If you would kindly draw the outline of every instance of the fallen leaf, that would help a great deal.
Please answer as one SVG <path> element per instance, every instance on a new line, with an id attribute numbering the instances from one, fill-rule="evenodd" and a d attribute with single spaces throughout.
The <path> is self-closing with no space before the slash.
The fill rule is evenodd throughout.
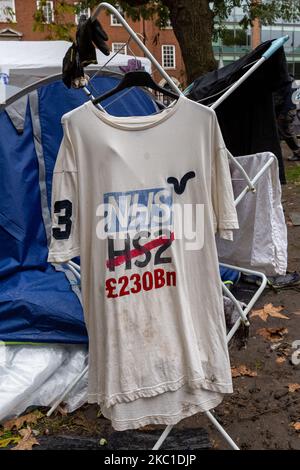
<path id="1" fill-rule="evenodd" d="M 280 364 L 286 361 L 286 359 L 284 357 L 280 356 L 281 357 L 277 357 L 276 362 L 276 363 Z"/>
<path id="2" fill-rule="evenodd" d="M 254 317 L 257 316 L 261 318 L 264 322 L 266 322 L 269 316 L 279 318 L 285 319 L 289 319 L 289 317 L 280 313 L 284 308 L 285 307 L 281 306 L 276 307 L 271 303 L 265 305 L 262 309 L 257 309 L 252 311 L 250 317 Z"/>
<path id="3" fill-rule="evenodd" d="M 279 327 L 275 328 L 262 328 L 258 330 L 257 331 L 258 334 L 262 336 L 267 340 L 271 341 L 272 342 L 278 342 L 282 340 L 283 336 L 287 334 L 288 333 L 288 329 L 283 327 Z"/>
<path id="4" fill-rule="evenodd" d="M 12 430 L 15 426 L 17 430 L 21 428 L 25 423 L 30 424 L 35 424 L 39 419 L 43 417 L 43 415 L 40 411 L 36 411 L 19 417 L 8 421 L 3 424 L 4 431 L 5 430 Z"/>
<path id="5" fill-rule="evenodd" d="M 296 383 L 291 383 L 289 384 L 288 385 L 288 391 L 292 393 L 293 393 L 298 390 L 300 390 L 300 384 Z"/>
<path id="6" fill-rule="evenodd" d="M 295 423 L 291 423 L 292 427 L 295 427 L 293 428 L 297 431 L 300 431 L 300 422 L 293 422 Z"/>
<path id="7" fill-rule="evenodd" d="M 249 369 L 244 365 L 241 365 L 237 367 L 232 367 L 231 370 L 232 377 L 234 378 L 242 376 L 255 377 L 257 376 L 257 372 L 256 371 L 252 371 Z"/>
<path id="8" fill-rule="evenodd" d="M 39 444 L 36 438 L 32 435 L 32 431 L 30 427 L 27 427 L 27 429 L 21 429 L 18 433 L 22 436 L 22 440 L 14 447 L 10 450 L 32 450 L 33 445 L 39 445 Z"/>
<path id="9" fill-rule="evenodd" d="M 266 311 L 265 311 L 264 308 L 260 309 L 253 310 L 250 316 L 252 318 L 256 316 L 260 317 L 265 323 L 267 321 L 268 315 Z"/>
<path id="10" fill-rule="evenodd" d="M 11 436 L 7 438 L 0 439 L 0 448 L 6 448 L 8 445 L 13 444 L 17 444 L 21 439 L 21 437 L 17 436 Z"/>
<path id="11" fill-rule="evenodd" d="M 280 312 L 285 309 L 283 308 L 285 307 L 281 306 L 276 307 L 271 303 L 264 306 L 265 311 L 267 312 L 269 316 L 277 318 L 288 319 L 289 319 L 289 317 L 281 313 Z"/>

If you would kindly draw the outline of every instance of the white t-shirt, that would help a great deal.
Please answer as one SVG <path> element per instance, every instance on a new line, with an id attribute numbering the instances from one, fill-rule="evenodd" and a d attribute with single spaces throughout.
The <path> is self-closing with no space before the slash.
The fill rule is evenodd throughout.
<path id="1" fill-rule="evenodd" d="M 88 401 L 100 403 L 104 415 L 112 420 L 113 427 L 118 430 L 133 429 L 150 423 L 174 424 L 189 415 L 215 407 L 222 399 L 223 394 L 233 392 L 227 345 L 221 286 L 214 235 L 216 231 L 228 239 L 238 225 L 232 189 L 227 154 L 214 111 L 181 96 L 173 106 L 151 116 L 135 117 L 115 117 L 104 113 L 89 102 L 62 117 L 64 135 L 54 171 L 52 195 L 53 213 L 53 232 L 48 261 L 59 263 L 80 255 L 81 263 L 83 307 L 89 338 L 89 372 Z"/>

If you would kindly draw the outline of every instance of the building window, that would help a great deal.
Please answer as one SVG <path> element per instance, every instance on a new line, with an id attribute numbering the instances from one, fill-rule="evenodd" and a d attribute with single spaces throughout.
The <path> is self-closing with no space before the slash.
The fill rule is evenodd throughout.
<path id="1" fill-rule="evenodd" d="M 42 11 L 43 17 L 43 23 L 49 24 L 53 22 L 54 22 L 54 14 L 53 1 L 48 1 L 44 2 L 40 1 L 37 1 L 37 9 Z"/>
<path id="2" fill-rule="evenodd" d="M 91 15 L 91 11 L 90 8 L 86 7 L 81 7 L 79 6 L 75 14 L 75 24 L 79 25 L 79 21 L 81 16 L 85 16 L 87 20 Z M 78 2 L 77 2 L 73 4 L 76 5 L 74 6 L 78 5 Z"/>
<path id="3" fill-rule="evenodd" d="M 4 23 L 8 22 L 16 22 L 15 9 L 15 1 L 13 0 L 0 0 L 0 22 Z"/>
<path id="4" fill-rule="evenodd" d="M 166 69 L 175 69 L 176 67 L 175 48 L 175 46 L 173 45 L 162 45 L 162 66 Z"/>
<path id="5" fill-rule="evenodd" d="M 115 15 L 111 14 L 110 17 L 110 22 L 111 26 L 122 26 L 122 24 L 119 20 Z M 115 6 L 115 7 L 124 18 L 124 13 L 122 8 L 118 5 Z"/>
<path id="6" fill-rule="evenodd" d="M 126 43 L 112 43 L 112 51 L 113 53 L 120 52 L 118 53 L 127 55 L 127 45 L 123 45 Z"/>

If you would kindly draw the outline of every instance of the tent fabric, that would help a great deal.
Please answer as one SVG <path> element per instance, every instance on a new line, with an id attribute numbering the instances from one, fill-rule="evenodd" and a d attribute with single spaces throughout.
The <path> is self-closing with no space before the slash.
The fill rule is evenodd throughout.
<path id="1" fill-rule="evenodd" d="M 62 137 L 61 119 L 62 115 L 85 102 L 87 98 L 83 90 L 68 90 L 61 81 L 57 81 L 32 93 L 27 101 L 23 133 L 19 134 L 8 114 L 4 111 L 0 112 L 0 278 L 0 342 L 87 343 L 87 337 L 81 304 L 78 296 L 79 290 L 74 277 L 66 267 L 59 267 L 60 272 L 47 263 L 49 227 L 45 223 L 45 214 L 50 213 L 52 174 L 57 154 Z M 114 96 L 103 105 L 110 103 L 109 112 L 118 116 L 147 115 L 156 111 L 156 106 L 151 97 L 140 89 L 133 89 L 119 100 Z M 115 86 L 119 79 L 106 76 L 94 78 L 93 83 L 99 94 Z M 65 269 L 65 273 L 60 270 Z"/>
<path id="2" fill-rule="evenodd" d="M 230 284 L 231 286 L 237 283 L 240 277 L 240 272 L 233 269 L 227 268 L 223 266 L 220 266 L 219 269 L 222 282 L 226 284 Z"/>
<path id="3" fill-rule="evenodd" d="M 67 41 L 0 41 L 0 47 L 1 67 L 9 69 L 28 69 L 39 68 L 61 66 L 62 60 L 61 60 L 72 43 Z"/>
<path id="4" fill-rule="evenodd" d="M 42 343 L 71 343 L 75 344 L 87 342 L 87 334 L 82 312 L 80 301 L 73 291 L 63 272 L 58 272 L 49 264 L 45 270 L 31 269 L 18 272 L 1 280 L 0 287 L 0 340 L 7 342 Z"/>
<path id="5" fill-rule="evenodd" d="M 24 129 L 25 120 L 27 107 L 27 102 L 28 98 L 26 95 L 24 96 L 5 108 L 6 112 L 10 118 L 16 129 L 18 133 L 22 133 Z"/>
<path id="6" fill-rule="evenodd" d="M 62 59 L 72 43 L 67 41 L 0 41 L 0 66 L 10 70 L 20 69 L 24 70 L 41 69 L 48 67 L 58 67 L 61 72 L 62 63 Z M 110 66 L 126 66 L 133 57 L 125 54 L 116 54 L 112 60 L 113 54 L 106 56 L 97 49 L 97 60 L 99 65 L 102 66 L 111 59 Z M 150 63 L 149 59 L 142 57 L 138 57 L 142 64 L 149 72 Z"/>
<path id="7" fill-rule="evenodd" d="M 238 88 L 222 103 L 218 107 L 216 111 L 226 146 L 234 156 L 247 155 L 268 151 L 274 153 L 278 159 L 281 183 L 286 183 L 283 160 L 277 128 L 273 100 L 273 92 L 289 81 L 289 77 L 285 54 L 282 47 L 265 62 Z M 246 72 L 251 64 L 261 58 L 262 54 L 268 49 L 273 41 L 266 41 L 248 54 L 236 61 L 222 68 L 209 73 L 195 80 L 194 84 L 190 92 L 189 97 L 206 105 L 211 104 L 231 85 Z"/>
<path id="8" fill-rule="evenodd" d="M 50 75 L 61 73 L 62 69 L 62 59 L 70 46 L 72 42 L 64 41 L 0 41 L 0 68 L 9 72 L 9 84 L 20 87 L 26 86 Z M 123 54 L 114 55 L 112 52 L 108 57 L 97 50 L 97 59 L 98 65 L 91 65 L 85 68 L 86 71 L 95 71 L 104 67 L 112 72 L 121 72 L 124 67 L 128 67 L 134 57 Z M 138 60 L 147 72 L 151 73 L 151 63 L 149 59 L 145 57 L 137 57 L 136 60 Z"/>

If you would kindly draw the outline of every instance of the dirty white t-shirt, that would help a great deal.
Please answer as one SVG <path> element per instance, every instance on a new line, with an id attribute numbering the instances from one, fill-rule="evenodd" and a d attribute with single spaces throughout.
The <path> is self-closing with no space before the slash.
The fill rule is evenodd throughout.
<path id="1" fill-rule="evenodd" d="M 52 202 L 53 206 L 53 227 L 49 261 L 59 263 L 80 255 L 81 263 L 83 307 L 89 338 L 89 372 L 88 401 L 100 403 L 104 415 L 112 420 L 113 427 L 118 430 L 131 429 L 151 423 L 174 424 L 189 415 L 215 407 L 222 399 L 223 394 L 233 392 L 227 346 L 221 287 L 214 234 L 216 230 L 228 239 L 232 229 L 238 228 L 226 150 L 214 111 L 181 96 L 173 106 L 151 116 L 135 117 L 113 117 L 102 112 L 89 102 L 62 117 L 64 134 L 53 176 Z"/>

